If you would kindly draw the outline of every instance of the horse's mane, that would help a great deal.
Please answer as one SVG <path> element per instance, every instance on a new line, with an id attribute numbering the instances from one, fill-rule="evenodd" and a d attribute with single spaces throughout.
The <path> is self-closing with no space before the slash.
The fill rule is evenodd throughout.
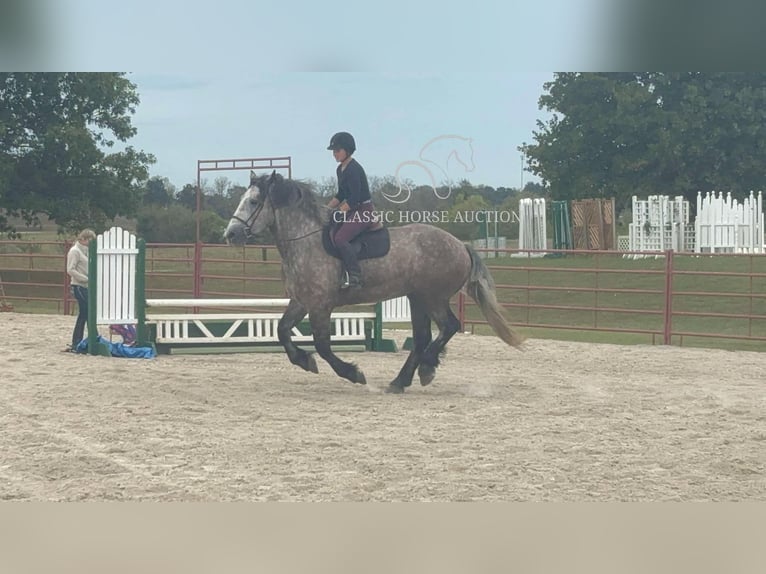
<path id="1" fill-rule="evenodd" d="M 327 213 L 328 209 L 323 202 L 321 197 L 314 192 L 311 185 L 307 182 L 284 178 L 279 184 L 272 199 L 274 202 L 275 207 L 285 207 L 289 205 L 298 209 L 303 213 L 322 225 L 327 223 L 328 218 Z M 287 202 L 283 204 L 280 199 L 287 198 Z"/>
<path id="2" fill-rule="evenodd" d="M 315 193 L 311 185 L 306 182 L 295 180 L 287 180 L 293 183 L 298 190 L 300 198 L 299 201 L 305 208 L 306 212 L 315 217 L 319 223 L 326 223 L 327 218 L 326 213 L 327 209 L 321 197 Z"/>

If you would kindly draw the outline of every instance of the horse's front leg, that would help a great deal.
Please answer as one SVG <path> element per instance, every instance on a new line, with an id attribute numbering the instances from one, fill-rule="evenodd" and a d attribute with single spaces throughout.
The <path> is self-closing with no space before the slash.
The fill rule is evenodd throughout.
<path id="1" fill-rule="evenodd" d="M 291 362 L 307 371 L 318 373 L 318 367 L 313 356 L 302 349 L 298 348 L 292 341 L 292 329 L 304 318 L 307 313 L 306 309 L 295 299 L 291 299 L 285 311 L 278 324 L 278 339 L 283 346 Z"/>
<path id="2" fill-rule="evenodd" d="M 338 376 L 345 378 L 354 383 L 366 384 L 366 380 L 364 375 L 355 364 L 345 362 L 335 355 L 331 349 L 331 313 L 329 309 L 326 311 L 311 311 L 310 318 L 315 347 L 319 355 L 331 366 Z"/>

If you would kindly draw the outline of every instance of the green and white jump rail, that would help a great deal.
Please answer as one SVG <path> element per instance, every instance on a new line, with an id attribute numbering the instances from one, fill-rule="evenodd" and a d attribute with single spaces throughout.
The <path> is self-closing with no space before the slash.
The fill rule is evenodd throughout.
<path id="1" fill-rule="evenodd" d="M 248 308 L 252 309 L 275 308 L 285 309 L 289 303 L 289 299 L 146 299 L 147 312 L 146 321 L 150 329 L 150 337 L 156 345 L 159 352 L 177 353 L 190 352 L 201 353 L 277 351 L 282 349 L 278 338 L 278 325 L 283 313 L 274 311 L 241 312 L 169 313 L 155 313 L 156 309 L 169 308 Z M 382 316 L 379 308 L 376 312 L 338 312 L 331 315 L 331 341 L 335 350 L 351 350 L 396 351 L 395 342 L 382 338 Z M 310 348 L 314 346 L 309 322 L 305 320 L 292 328 L 292 339 L 299 347 Z"/>

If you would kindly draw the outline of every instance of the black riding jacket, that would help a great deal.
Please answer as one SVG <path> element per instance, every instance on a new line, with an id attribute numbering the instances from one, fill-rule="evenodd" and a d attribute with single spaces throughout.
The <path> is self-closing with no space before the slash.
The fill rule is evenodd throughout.
<path id="1" fill-rule="evenodd" d="M 363 202 L 371 200 L 371 196 L 367 179 L 364 169 L 354 158 L 348 164 L 344 170 L 341 170 L 341 165 L 338 165 L 336 172 L 338 183 L 338 192 L 335 197 L 342 203 L 344 200 L 349 205 L 350 209 L 355 209 Z"/>

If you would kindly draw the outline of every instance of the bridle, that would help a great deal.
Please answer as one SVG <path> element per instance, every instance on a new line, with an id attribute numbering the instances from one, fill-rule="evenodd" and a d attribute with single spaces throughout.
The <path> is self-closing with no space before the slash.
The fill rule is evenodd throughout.
<path id="1" fill-rule="evenodd" d="M 231 218 L 244 225 L 245 230 L 245 238 L 248 239 L 252 237 L 251 227 L 263 209 L 265 205 L 265 199 L 257 206 L 246 220 L 239 217 L 233 214 Z"/>
<path id="2" fill-rule="evenodd" d="M 269 197 L 271 186 L 269 186 L 269 190 L 266 192 L 264 200 L 259 202 L 257 206 L 249 216 L 247 219 L 243 219 L 233 214 L 231 218 L 242 224 L 245 229 L 245 238 L 249 239 L 255 235 L 251 231 L 251 227 L 265 206 L 266 201 Z M 296 241 L 313 235 L 322 231 L 321 226 L 320 228 L 309 232 L 298 237 L 284 239 L 283 241 L 287 242 Z"/>

